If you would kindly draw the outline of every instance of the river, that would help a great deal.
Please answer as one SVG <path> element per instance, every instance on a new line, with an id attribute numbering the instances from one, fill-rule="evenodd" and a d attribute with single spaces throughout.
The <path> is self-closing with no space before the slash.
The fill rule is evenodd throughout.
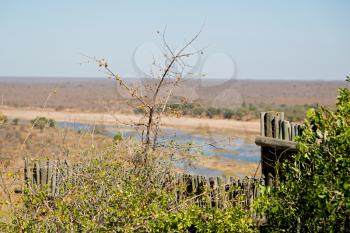
<path id="1" fill-rule="evenodd" d="M 176 145 L 187 145 L 189 153 L 200 153 L 204 156 L 214 156 L 218 158 L 223 158 L 231 160 L 236 160 L 257 163 L 260 161 L 260 148 L 253 143 L 239 137 L 229 137 L 225 135 L 217 133 L 215 134 L 208 134 L 194 133 L 189 131 L 169 128 L 162 130 L 158 140 L 160 145 L 163 145 L 172 142 Z M 125 137 L 131 137 L 140 140 L 140 134 L 134 130 L 127 128 L 122 128 L 115 126 L 109 125 L 107 126 L 95 126 L 96 128 L 100 130 L 102 134 L 109 137 L 113 137 L 118 131 Z M 218 176 L 222 175 L 222 171 L 216 169 L 212 169 L 204 167 L 187 167 L 185 163 L 177 161 L 176 166 L 180 168 L 186 167 L 186 170 L 193 174 L 196 174 L 210 176 Z M 94 126 L 90 124 L 65 122 L 56 122 L 57 127 L 62 128 L 68 128 L 77 131 L 91 131 Z"/>

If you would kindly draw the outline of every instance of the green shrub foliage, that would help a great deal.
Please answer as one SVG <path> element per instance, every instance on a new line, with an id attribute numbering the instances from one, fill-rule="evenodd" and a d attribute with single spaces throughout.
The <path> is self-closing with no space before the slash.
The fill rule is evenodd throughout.
<path id="1" fill-rule="evenodd" d="M 339 94 L 335 112 L 324 108 L 311 109 L 307 114 L 307 119 L 305 120 L 306 128 L 301 136 L 297 139 L 299 146 L 299 152 L 292 157 L 291 161 L 285 161 L 281 166 L 280 181 L 276 182 L 276 187 L 263 189 L 264 194 L 256 204 L 256 208 L 265 213 L 269 221 L 268 229 L 273 232 L 350 232 L 350 90 L 345 87 L 339 90 Z"/>
<path id="2" fill-rule="evenodd" d="M 53 119 L 49 119 L 45 117 L 36 117 L 36 118 L 31 120 L 31 123 L 35 129 L 36 128 L 42 130 L 46 127 L 54 128 L 55 126 L 55 121 Z"/>
<path id="3" fill-rule="evenodd" d="M 109 155 L 101 155 L 97 158 L 87 161 L 78 169 L 76 174 L 71 175 L 61 188 L 61 195 L 54 198 L 50 197 L 45 190 L 33 192 L 31 188 L 25 189 L 24 206 L 16 214 L 8 231 L 21 232 L 254 232 L 253 223 L 246 210 L 232 206 L 222 209 L 207 207 L 199 207 L 192 196 L 178 201 L 175 194 L 175 182 L 165 161 L 152 161 L 150 165 L 137 168 L 129 168 L 122 163 L 109 153 Z"/>
<path id="4" fill-rule="evenodd" d="M 113 137 L 113 142 L 116 143 L 117 143 L 123 140 L 123 136 L 121 132 L 116 132 L 116 133 Z"/>
<path id="5" fill-rule="evenodd" d="M 8 119 L 7 116 L 0 112 L 0 124 L 4 124 L 7 123 Z"/>
<path id="6" fill-rule="evenodd" d="M 262 104 L 257 105 L 242 103 L 242 105 L 234 108 L 226 108 L 220 107 L 204 106 L 198 103 L 169 103 L 165 109 L 165 113 L 170 114 L 198 117 L 217 118 L 229 119 L 244 120 L 248 120 L 255 119 L 259 118 L 260 112 L 271 111 L 275 111 L 284 112 L 288 120 L 293 121 L 302 121 L 306 117 L 305 113 L 309 108 L 316 107 L 316 105 L 288 105 L 284 104 L 278 105 L 271 105 L 260 103 Z M 145 114 L 145 109 L 138 107 L 132 111 L 136 114 Z M 162 111 L 162 107 L 158 107 L 157 110 L 158 112 Z"/>
<path id="7" fill-rule="evenodd" d="M 13 118 L 11 124 L 14 125 L 18 125 L 19 121 L 19 119 L 18 118 L 14 118 L 14 120 Z"/>

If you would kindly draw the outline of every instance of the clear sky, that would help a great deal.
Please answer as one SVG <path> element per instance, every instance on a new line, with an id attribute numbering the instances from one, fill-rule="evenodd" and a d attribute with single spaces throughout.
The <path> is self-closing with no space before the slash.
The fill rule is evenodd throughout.
<path id="1" fill-rule="evenodd" d="M 298 79 L 343 80 L 350 72 L 350 1 L 346 0 L 325 1 L 321 0 L 265 1 L 188 1 L 183 0 L 171 1 L 134 1 L 82 0 L 36 1 L 2 0 L 0 4 L 0 76 L 48 76 L 71 77 L 103 77 L 92 64 L 78 65 L 85 60 L 79 53 L 106 58 L 117 73 L 127 76 L 137 75 L 132 65 L 132 55 L 137 47 L 136 64 L 143 69 L 147 69 L 146 64 L 151 63 L 149 50 L 155 51 L 160 41 L 156 31 L 161 30 L 167 25 L 167 35 L 172 45 L 180 45 L 198 31 L 205 21 L 205 26 L 200 38 L 196 43 L 196 47 L 205 47 L 203 70 L 209 77 L 230 78 L 234 68 L 230 56 L 237 63 L 238 79 Z"/>

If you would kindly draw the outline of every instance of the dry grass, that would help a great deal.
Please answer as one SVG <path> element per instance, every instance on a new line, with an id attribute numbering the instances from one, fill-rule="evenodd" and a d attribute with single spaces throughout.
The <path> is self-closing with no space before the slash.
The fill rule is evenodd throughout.
<path id="1" fill-rule="evenodd" d="M 24 158 L 37 159 L 66 159 L 72 162 L 78 161 L 92 150 L 98 150 L 111 143 L 111 139 L 105 137 L 101 135 L 94 135 L 89 132 L 82 132 L 80 133 L 64 129 L 47 128 L 42 131 L 37 129 L 33 129 L 28 125 L 0 125 L 0 200 L 0 218 L 5 217 L 10 209 L 11 203 L 16 204 L 20 199 L 20 195 L 15 194 L 15 190 L 21 189 L 23 184 Z M 24 142 L 27 137 L 29 137 L 25 144 Z"/>
<path id="2" fill-rule="evenodd" d="M 94 148 L 97 149 L 111 142 L 112 140 L 101 135 L 93 135 L 88 131 L 77 132 L 65 129 L 46 128 L 42 131 L 38 129 L 33 129 L 28 125 L 6 125 L 1 127 L 0 136 L 0 159 L 3 161 L 1 165 L 8 167 L 16 164 L 18 160 L 26 157 L 34 159 L 40 158 L 63 159 L 73 160 L 81 155 L 85 150 Z M 28 140 L 24 144 L 25 138 L 29 135 Z"/>

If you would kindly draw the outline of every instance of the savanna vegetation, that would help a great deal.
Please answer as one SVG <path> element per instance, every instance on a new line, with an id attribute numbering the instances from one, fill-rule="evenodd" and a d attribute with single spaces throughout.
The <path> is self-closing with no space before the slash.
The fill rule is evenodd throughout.
<path id="1" fill-rule="evenodd" d="M 341 81 L 299 81 L 275 80 L 272 82 L 268 80 L 232 80 L 232 82 L 221 86 L 222 82 L 206 77 L 199 80 L 193 79 L 179 84 L 174 91 L 174 96 L 183 97 L 188 97 L 194 92 L 199 94 L 198 99 L 194 98 L 189 98 L 188 102 L 193 103 L 199 103 L 206 108 L 210 106 L 224 108 L 235 109 L 240 108 L 244 101 L 247 105 L 251 104 L 258 107 L 262 104 L 268 107 L 276 107 L 284 105 L 287 107 L 296 106 L 301 106 L 305 104 L 311 105 L 317 103 L 323 106 L 335 106 L 335 99 L 337 95 L 337 89 L 345 83 Z M 7 78 L 0 77 L 0 94 L 4 96 L 3 107 L 24 108 L 41 108 L 44 100 L 51 91 L 57 90 L 56 94 L 52 96 L 47 104 L 47 108 L 58 111 L 101 112 L 106 112 L 109 110 L 122 113 L 131 113 L 135 106 L 131 109 L 127 103 L 130 99 L 113 80 L 105 79 L 80 79 L 42 78 L 38 79 L 32 78 Z M 143 80 L 129 79 L 126 81 L 132 86 L 145 83 Z M 223 92 L 232 93 L 241 97 L 240 99 L 234 98 L 233 97 L 219 94 Z M 273 108 L 264 109 L 262 105 L 262 111 L 273 110 Z M 213 97 L 216 101 L 213 104 Z"/>
<path id="2" fill-rule="evenodd" d="M 113 141 L 98 150 L 89 150 L 79 164 L 84 164 L 78 173 L 68 178 L 64 192 L 59 197 L 51 198 L 45 190 L 24 189 L 22 204 L 13 209 L 11 223 L 1 225 L 6 231 L 43 232 L 89 232 L 93 231 L 122 232 L 254 232 L 259 230 L 250 216 L 250 211 L 234 205 L 228 205 L 221 209 L 208 206 L 198 206 L 192 195 L 179 201 L 174 194 L 174 185 L 170 178 L 173 171 L 166 151 L 156 149 L 149 152 L 149 161 L 147 166 L 140 165 L 138 157 L 144 152 L 141 144 L 123 138 L 118 134 Z M 305 120 L 306 128 L 297 140 L 299 151 L 291 159 L 280 164 L 278 177 L 273 187 L 261 187 L 262 196 L 253 204 L 254 210 L 264 215 L 267 219 L 264 229 L 268 232 L 348 232 L 350 225 L 350 182 L 349 178 L 350 156 L 350 89 L 344 88 L 339 90 L 339 94 L 336 109 L 332 110 L 320 107 L 309 110 Z"/>
<path id="3" fill-rule="evenodd" d="M 142 145 L 131 140 L 125 139 L 118 133 L 114 139 L 98 149 L 86 151 L 80 159 L 81 169 L 67 180 L 66 187 L 62 195 L 52 199 L 45 190 L 24 189 L 23 200 L 11 212 L 12 223 L 2 224 L 2 230 L 17 232 L 89 232 L 93 231 L 116 232 L 257 232 L 259 228 L 250 216 L 250 210 L 233 205 L 228 205 L 221 209 L 208 206 L 198 206 L 192 195 L 179 201 L 174 194 L 174 185 L 170 178 L 173 171 L 167 152 L 162 150 L 153 150 L 149 155 L 149 162 L 147 166 L 140 166 L 138 157 L 144 152 Z M 268 220 L 263 229 L 268 232 L 345 232 L 349 231 L 350 209 L 350 182 L 349 178 L 350 156 L 350 89 L 344 88 L 339 91 L 337 107 L 334 111 L 321 107 L 309 110 L 305 122 L 307 127 L 301 136 L 297 139 L 299 151 L 290 160 L 280 164 L 279 175 L 274 187 L 261 187 L 262 196 L 253 204 L 254 210 L 264 215 Z M 24 127 L 7 124 L 12 127 Z M 35 134 L 41 133 L 40 129 Z"/>
<path id="4" fill-rule="evenodd" d="M 113 72 L 105 59 L 88 58 L 97 63 L 100 69 L 104 69 L 109 76 L 117 81 L 144 110 L 144 120 L 137 124 L 142 130 L 141 142 L 125 139 L 117 133 L 112 142 L 99 149 L 93 146 L 88 150 L 76 156 L 74 166 L 79 167 L 65 179 L 63 187 L 58 196 L 50 196 L 45 187 L 34 188 L 30 185 L 25 185 L 23 189 L 22 202 L 13 203 L 9 194 L 8 197 L 11 208 L 11 222 L 1 226 L 5 231 L 42 232 L 180 232 L 255 232 L 256 228 L 249 214 L 249 210 L 236 206 L 236 202 L 231 202 L 219 209 L 215 208 L 210 205 L 197 205 L 197 197 L 189 194 L 180 199 L 176 198 L 177 186 L 172 178 L 175 171 L 172 161 L 174 153 L 167 148 L 163 149 L 158 146 L 157 140 L 162 114 L 164 112 L 174 88 L 180 80 L 186 66 L 183 65 L 185 59 L 191 55 L 202 51 L 186 51 L 199 35 L 200 31 L 196 35 L 177 51 L 170 49 L 163 35 L 164 43 L 168 50 L 168 55 L 164 64 L 164 69 L 160 69 L 159 78 L 155 78 L 156 84 L 149 88 L 147 95 L 138 89 L 131 86 L 121 77 Z M 32 130 L 39 130 L 40 135 L 45 133 L 46 129 L 54 129 L 54 122 L 45 118 L 36 118 L 31 122 L 32 126 L 28 135 L 22 144 L 27 147 Z M 63 157 L 69 158 L 70 150 L 63 150 Z M 158 95 L 162 91 L 169 93 L 165 96 Z M 158 106 L 162 106 L 162 111 L 158 111 Z M 174 67 L 183 66 L 182 70 Z M 41 142 L 43 147 L 45 149 L 45 142 Z M 94 134 L 91 138 L 93 144 Z M 46 155 L 41 154 L 41 158 Z M 6 188 L 5 193 L 9 193 Z"/>
<path id="5" fill-rule="evenodd" d="M 166 109 L 166 113 L 181 116 L 201 117 L 214 118 L 232 119 L 239 120 L 250 120 L 259 118 L 260 112 L 265 111 L 272 111 L 285 112 L 288 120 L 293 121 L 303 121 L 306 116 L 306 111 L 311 108 L 316 107 L 316 105 L 311 105 L 307 104 L 301 105 L 287 105 L 285 104 L 273 106 L 275 105 L 258 104 L 260 105 L 248 104 L 244 103 L 239 107 L 230 109 L 221 107 L 204 106 L 198 103 L 169 103 Z M 134 113 L 139 114 L 144 114 L 143 108 L 139 107 L 134 109 Z M 158 109 L 159 112 L 162 109 Z"/>
<path id="6" fill-rule="evenodd" d="M 204 232 L 210 231 L 214 232 L 226 229 L 225 232 L 252 232 L 256 230 L 247 210 L 231 205 L 221 209 L 197 205 L 193 195 L 181 200 L 176 199 L 174 193 L 176 186 L 170 178 L 174 171 L 167 151 L 159 150 L 154 151 L 149 154 L 149 162 L 147 166 L 141 166 L 139 158 L 143 151 L 143 146 L 139 143 L 122 137 L 121 133 L 117 133 L 112 141 L 98 135 L 93 136 L 88 132 L 73 132 L 69 130 L 50 128 L 46 123 L 44 130 L 27 125 L 14 125 L 9 123 L 4 125 L 0 135 L 2 139 L 1 155 L 12 154 L 13 158 L 4 158 L 1 171 L 7 168 L 22 167 L 18 163 L 23 153 L 32 158 L 37 158 L 66 159 L 71 163 L 81 166 L 80 170 L 66 180 L 64 193 L 54 198 L 48 194 L 47 189 L 35 189 L 25 186 L 22 194 L 13 194 L 14 189 L 1 190 L 11 193 L 9 197 L 3 192 L 2 196 L 10 208 L 2 209 L 7 214 L 5 222 L 1 223 L 1 230 L 7 232 L 102 232 L 166 232 L 170 231 L 183 232 L 189 231 Z M 14 180 L 21 182 L 23 175 L 8 172 L 2 177 L 5 185 Z M 30 134 L 28 141 L 22 145 L 28 134 Z"/>

